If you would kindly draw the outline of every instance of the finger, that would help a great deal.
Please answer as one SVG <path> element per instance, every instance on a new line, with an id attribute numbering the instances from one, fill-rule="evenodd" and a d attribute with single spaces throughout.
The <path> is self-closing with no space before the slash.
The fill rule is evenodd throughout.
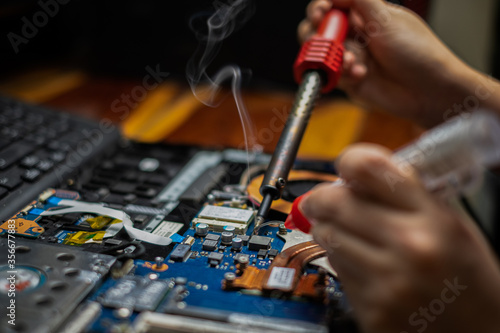
<path id="1" fill-rule="evenodd" d="M 332 5 L 331 1 L 327 0 L 314 0 L 310 2 L 311 3 L 307 6 L 306 13 L 307 17 L 310 21 L 311 22 L 313 27 L 317 27 L 321 21 L 325 14 L 332 6 Z"/>
<path id="2" fill-rule="evenodd" d="M 379 247 L 375 247 L 361 239 L 350 233 L 331 225 L 325 224 L 319 224 L 312 229 L 312 234 L 316 242 L 327 251 L 327 255 L 329 260 L 341 279 L 348 279 L 353 283 L 365 283 L 368 278 L 366 272 L 375 270 L 383 264 L 385 257 Z"/>
<path id="3" fill-rule="evenodd" d="M 351 187 L 356 193 L 363 195 L 371 199 L 402 209 L 409 210 L 413 210 L 417 209 L 425 191 L 414 174 L 410 171 L 404 173 L 391 159 L 392 152 L 385 148 L 371 144 L 358 144 L 347 149 L 342 153 L 337 161 L 337 169 L 342 177 Z"/>
<path id="4" fill-rule="evenodd" d="M 361 239 L 376 246 L 381 246 L 389 242 L 391 235 L 384 230 L 391 230 L 399 221 L 394 219 L 394 214 L 399 218 L 397 213 L 392 212 L 393 216 L 388 214 L 388 208 L 366 199 L 357 195 L 348 187 L 328 184 L 315 187 L 301 202 L 299 208 L 307 218 L 311 221 L 313 225 L 319 225 L 323 224 L 332 225 Z"/>
<path id="5" fill-rule="evenodd" d="M 350 9 L 359 12 L 360 16 L 366 21 L 370 20 L 374 20 L 379 21 L 380 17 L 376 14 L 387 8 L 387 6 L 383 0 L 334 0 L 333 3 L 335 7 L 342 8 Z"/>
<path id="6" fill-rule="evenodd" d="M 298 30 L 298 35 L 299 41 L 301 44 L 303 43 L 311 37 L 315 32 L 315 30 L 310 21 L 305 19 L 299 23 Z"/>
<path id="7" fill-rule="evenodd" d="M 352 66 L 354 65 L 355 59 L 355 55 L 351 52 L 347 50 L 344 52 L 343 63 L 343 73 L 350 73 L 351 71 Z"/>
<path id="8" fill-rule="evenodd" d="M 365 63 L 366 59 L 366 52 L 364 48 L 359 47 L 355 41 L 347 39 L 344 44 L 345 46 L 344 56 L 343 71 L 338 87 L 343 90 L 347 90 L 347 88 L 358 85 L 366 76 L 368 72 L 367 67 Z"/>

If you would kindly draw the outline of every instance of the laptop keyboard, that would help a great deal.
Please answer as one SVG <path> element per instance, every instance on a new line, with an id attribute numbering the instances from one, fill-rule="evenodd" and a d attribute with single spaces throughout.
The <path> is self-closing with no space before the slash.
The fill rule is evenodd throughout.
<path id="1" fill-rule="evenodd" d="M 20 209 L 25 204 L 28 197 L 34 197 L 48 187 L 60 185 L 65 178 L 72 172 L 76 171 L 75 165 L 90 160 L 101 154 L 119 138 L 117 130 L 108 131 L 104 132 L 97 123 L 76 117 L 1 97 L 0 102 L 0 220 L 4 220 Z M 100 142 L 95 141 L 100 138 Z"/>

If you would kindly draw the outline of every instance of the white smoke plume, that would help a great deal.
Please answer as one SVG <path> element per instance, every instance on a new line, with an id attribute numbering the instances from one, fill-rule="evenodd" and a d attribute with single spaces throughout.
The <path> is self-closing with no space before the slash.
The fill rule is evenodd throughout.
<path id="1" fill-rule="evenodd" d="M 215 12 L 206 19 L 206 25 L 204 29 L 194 28 L 195 20 L 200 18 L 200 15 L 191 19 L 191 28 L 195 34 L 199 42 L 198 47 L 193 56 L 189 61 L 187 65 L 186 72 L 187 79 L 194 95 L 203 103 L 208 106 L 215 107 L 220 103 L 222 99 L 220 95 L 221 85 L 226 81 L 231 81 L 231 91 L 241 120 L 247 153 L 250 149 L 259 149 L 255 142 L 256 138 L 254 128 L 243 101 L 241 93 L 241 88 L 242 74 L 240 68 L 236 65 L 228 65 L 222 68 L 211 77 L 207 72 L 207 68 L 217 56 L 223 41 L 227 38 L 234 32 L 243 26 L 254 13 L 254 6 L 252 0 L 228 0 L 224 2 L 217 0 L 214 2 Z"/>

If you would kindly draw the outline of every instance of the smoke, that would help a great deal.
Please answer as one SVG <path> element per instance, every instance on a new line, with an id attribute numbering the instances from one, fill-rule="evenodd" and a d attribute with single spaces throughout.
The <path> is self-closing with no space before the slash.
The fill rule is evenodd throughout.
<path id="1" fill-rule="evenodd" d="M 191 19 L 190 26 L 199 42 L 198 48 L 187 64 L 186 73 L 187 79 L 193 93 L 201 102 L 210 107 L 216 107 L 224 99 L 220 96 L 221 86 L 225 81 L 231 81 L 231 92 L 237 107 L 243 130 L 247 152 L 251 149 L 259 149 L 255 143 L 255 131 L 242 97 L 241 90 L 242 73 L 238 65 L 228 65 L 222 68 L 211 77 L 207 72 L 207 68 L 217 56 L 223 41 L 240 28 L 250 19 L 254 12 L 253 2 L 249 0 L 230 0 L 223 2 L 216 0 L 213 4 L 216 9 L 203 24 L 202 30 L 194 25 L 207 14 L 198 14 Z"/>

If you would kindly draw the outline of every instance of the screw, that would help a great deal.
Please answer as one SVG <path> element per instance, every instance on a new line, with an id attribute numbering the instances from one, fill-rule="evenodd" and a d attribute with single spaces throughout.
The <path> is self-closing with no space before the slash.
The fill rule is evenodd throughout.
<path id="1" fill-rule="evenodd" d="M 155 265 L 157 269 L 161 268 L 163 264 L 164 258 L 160 256 L 156 257 L 155 258 Z"/>
<path id="2" fill-rule="evenodd" d="M 284 188 L 286 184 L 286 180 L 280 177 L 280 178 L 277 179 L 276 186 L 279 188 Z"/>
<path id="3" fill-rule="evenodd" d="M 287 233 L 287 229 L 284 223 L 281 223 L 279 226 L 279 234 L 282 235 L 286 235 Z"/>

